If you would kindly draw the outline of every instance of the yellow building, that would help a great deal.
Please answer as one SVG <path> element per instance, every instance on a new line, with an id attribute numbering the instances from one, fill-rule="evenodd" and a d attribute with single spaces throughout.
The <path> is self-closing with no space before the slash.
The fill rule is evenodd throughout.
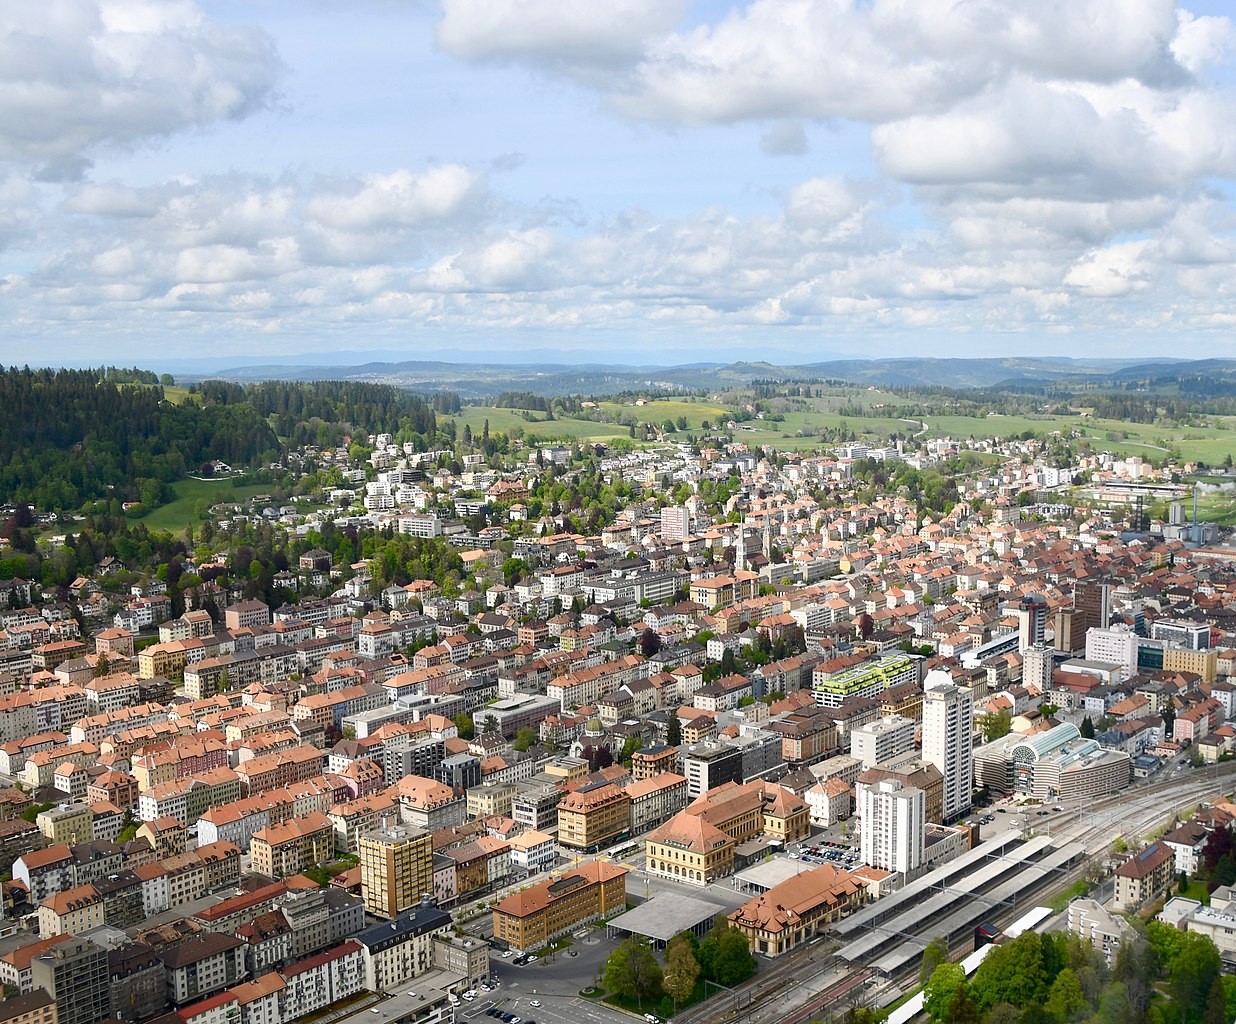
<path id="1" fill-rule="evenodd" d="M 730 924 L 745 935 L 752 950 L 772 957 L 785 953 L 801 943 L 822 934 L 828 926 L 862 905 L 865 888 L 854 875 L 830 865 L 823 865 L 795 875 L 748 901 L 729 915 Z"/>
<path id="2" fill-rule="evenodd" d="M 466 794 L 466 812 L 469 818 L 477 819 L 495 816 L 510 817 L 516 788 L 512 783 L 501 782 L 499 783 L 487 783 L 469 788 Z"/>
<path id="3" fill-rule="evenodd" d="M 323 812 L 314 812 L 302 818 L 293 818 L 281 824 L 269 826 L 254 833 L 251 840 L 252 865 L 254 872 L 276 878 L 282 878 L 297 874 L 329 860 L 334 852 L 334 825 Z"/>
<path id="4" fill-rule="evenodd" d="M 625 868 L 608 862 L 596 861 L 587 864 L 558 878 L 549 880 L 510 895 L 493 908 L 493 937 L 521 951 L 539 948 L 554 938 L 590 922 L 609 917 L 626 909 Z"/>
<path id="5" fill-rule="evenodd" d="M 43 901 L 38 908 L 39 933 L 42 937 L 79 934 L 88 929 L 100 927 L 104 924 L 104 900 L 92 885 L 88 884 L 54 894 Z"/>
<path id="6" fill-rule="evenodd" d="M 728 783 L 710 790 L 688 805 L 686 811 L 700 816 L 739 843 L 762 833 L 785 844 L 807 837 L 810 830 L 808 805 L 799 797 L 775 784 L 755 781 L 744 785 Z"/>
<path id="7" fill-rule="evenodd" d="M 1216 649 L 1198 650 L 1168 647 L 1163 650 L 1163 671 L 1168 672 L 1189 672 L 1200 676 L 1203 683 L 1209 684 L 1215 681 L 1217 674 L 1218 653 Z"/>
<path id="8" fill-rule="evenodd" d="M 734 839 L 699 815 L 687 810 L 680 812 L 646 836 L 644 842 L 647 873 L 690 884 L 704 886 L 731 874 L 734 868 Z"/>
<path id="9" fill-rule="evenodd" d="M 361 835 L 358 842 L 360 862 L 362 894 L 367 912 L 389 919 L 406 910 L 420 905 L 423 896 L 434 893 L 434 866 L 431 834 L 424 830 L 407 824 L 384 827 Z"/>
<path id="10" fill-rule="evenodd" d="M 174 678 L 182 673 L 187 661 L 187 651 L 180 640 L 152 645 L 138 652 L 138 678 L 145 680 L 157 677 Z"/>
<path id="11" fill-rule="evenodd" d="M 581 788 L 564 796 L 558 804 L 558 841 L 562 846 L 582 850 L 592 850 L 616 839 L 630 829 L 630 798 L 624 790 L 611 783 L 602 783 Z"/>
<path id="12" fill-rule="evenodd" d="M 57 1004 L 45 989 L 37 988 L 32 992 L 12 996 L 4 1001 L 0 1018 L 4 1024 L 58 1024 Z"/>
<path id="13" fill-rule="evenodd" d="M 40 831 L 47 840 L 48 845 L 63 843 L 69 846 L 93 840 L 93 815 L 89 806 L 83 803 L 71 803 L 50 808 L 37 815 L 36 824 Z"/>

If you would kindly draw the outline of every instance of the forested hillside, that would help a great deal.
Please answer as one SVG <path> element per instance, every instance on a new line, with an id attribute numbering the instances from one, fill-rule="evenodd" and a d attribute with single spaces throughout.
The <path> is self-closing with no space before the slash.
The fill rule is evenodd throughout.
<path id="1" fill-rule="evenodd" d="M 179 405 L 167 400 L 163 388 L 133 371 L 0 368 L 0 492 L 8 502 L 29 503 L 42 510 L 73 510 L 100 498 L 139 501 L 150 508 L 170 499 L 170 484 L 218 459 L 238 469 L 278 459 L 284 444 L 334 444 L 350 433 L 390 432 L 425 441 L 435 439 L 435 410 L 450 412 L 459 409 L 458 396 L 442 394 L 430 400 L 390 386 L 352 382 L 273 382 L 245 387 L 232 383 L 208 381 L 192 388 L 188 400 Z"/>

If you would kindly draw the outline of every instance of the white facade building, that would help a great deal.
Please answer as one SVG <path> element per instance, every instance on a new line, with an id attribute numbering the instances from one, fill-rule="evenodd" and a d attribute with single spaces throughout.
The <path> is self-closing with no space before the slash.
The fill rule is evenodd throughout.
<path id="1" fill-rule="evenodd" d="M 1085 639 L 1085 660 L 1092 661 L 1114 663 L 1122 666 L 1122 675 L 1112 681 L 1125 681 L 1137 672 L 1138 649 L 1139 639 L 1131 628 L 1117 626 L 1105 629 L 1092 628 L 1087 631 Z"/>
<path id="2" fill-rule="evenodd" d="M 967 813 L 971 808 L 973 784 L 973 701 L 969 691 L 955 685 L 947 672 L 940 670 L 931 670 L 924 681 L 923 714 L 923 759 L 935 765 L 944 778 L 943 811 L 944 823 L 949 823 Z"/>
<path id="3" fill-rule="evenodd" d="M 863 861 L 870 866 L 910 876 L 922 865 L 924 856 L 926 821 L 925 793 L 918 788 L 903 786 L 898 780 L 883 780 L 873 787 L 862 787 L 861 808 L 861 853 Z"/>
<path id="4" fill-rule="evenodd" d="M 861 761 L 864 770 L 891 759 L 900 754 L 915 748 L 916 723 L 911 719 L 896 715 L 892 715 L 865 724 L 850 731 L 851 756 Z"/>

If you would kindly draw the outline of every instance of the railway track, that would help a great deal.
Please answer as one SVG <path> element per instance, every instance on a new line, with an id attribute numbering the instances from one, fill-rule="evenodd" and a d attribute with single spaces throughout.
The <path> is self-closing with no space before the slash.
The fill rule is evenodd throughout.
<path id="1" fill-rule="evenodd" d="M 848 999 L 856 988 L 861 988 L 876 976 L 870 968 L 862 965 L 841 965 L 826 949 L 827 936 L 812 942 L 769 964 L 744 986 L 721 993 L 675 1017 L 676 1024 L 802 1024 L 831 1005 Z M 1090 818 L 1103 817 L 1068 838 L 1086 845 L 1087 856 L 1062 875 L 1046 880 L 1023 895 L 1016 905 L 992 912 L 992 921 L 1003 928 L 1029 905 L 1056 895 L 1094 871 L 1094 858 L 1110 844 L 1116 831 L 1141 834 L 1172 813 L 1182 812 L 1236 777 L 1236 762 L 1201 770 L 1206 774 L 1183 779 L 1173 778 L 1137 785 L 1122 792 L 1093 800 L 1083 811 L 1075 808 L 1054 814 L 1044 825 L 1054 832 Z M 897 988 L 917 972 L 917 965 L 910 965 L 886 981 L 886 988 Z M 796 992 L 805 997 L 785 1008 L 777 1008 Z M 954 944 L 953 953 L 964 950 L 967 943 L 963 938 Z M 1110 813 L 1130 809 L 1131 804 L 1139 808 L 1133 815 Z M 1164 804 L 1155 804 L 1159 796 L 1171 796 Z M 1130 829 L 1126 823 L 1136 819 L 1137 829 Z M 1031 829 L 1039 824 L 1031 818 Z"/>

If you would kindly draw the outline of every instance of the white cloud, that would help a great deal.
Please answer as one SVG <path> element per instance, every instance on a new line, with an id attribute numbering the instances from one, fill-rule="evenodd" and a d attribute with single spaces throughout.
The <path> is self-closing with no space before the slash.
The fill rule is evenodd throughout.
<path id="1" fill-rule="evenodd" d="M 418 174 L 405 169 L 386 174 L 367 175 L 359 184 L 352 182 L 312 200 L 307 210 L 308 218 L 330 228 L 351 231 L 361 231 L 392 227 L 415 227 L 449 218 L 457 214 L 468 200 L 483 198 L 483 179 L 478 173 L 459 165 L 444 165 Z"/>
<path id="2" fill-rule="evenodd" d="M 100 147 L 127 146 L 252 113 L 270 100 L 280 65 L 270 38 L 259 29 L 228 26 L 208 19 L 192 0 L 42 0 L 6 4 L 0 24 L 0 159 L 50 164 L 46 177 L 71 177 L 85 169 L 87 157 Z"/>
<path id="3" fill-rule="evenodd" d="M 672 29 L 687 9 L 686 0 L 482 0 L 443 0 L 443 13 L 436 32 L 438 44 L 449 53 L 465 59 L 514 59 L 538 62 L 591 79 L 601 67 L 609 68 L 638 59 L 648 41 Z"/>
<path id="4" fill-rule="evenodd" d="M 1088 254 L 1073 267 L 1065 277 L 1065 284 L 1089 296 L 1100 298 L 1114 298 L 1148 287 L 1148 266 L 1143 262 L 1142 257 L 1147 247 L 1146 242 L 1127 242 L 1113 245 Z"/>
<path id="5" fill-rule="evenodd" d="M 55 305 L 67 317 L 125 330 L 137 318 L 163 314 L 171 331 L 300 332 L 364 324 L 466 332 L 518 329 L 651 332 L 781 330 L 914 330 L 965 333 L 1142 323 L 1199 324 L 1234 301 L 1216 282 L 1233 274 L 1233 218 L 1225 204 L 1203 196 L 1181 207 L 1161 198 L 1083 202 L 1038 198 L 946 198 L 926 206 L 931 222 L 913 233 L 895 233 L 886 226 L 900 199 L 878 183 L 828 176 L 807 180 L 787 191 L 781 211 L 742 218 L 720 207 L 669 220 L 635 210 L 588 229 L 553 222 L 488 194 L 486 180 L 464 167 L 432 168 L 342 179 L 229 175 L 170 182 L 147 189 L 87 185 L 73 191 L 44 227 L 54 238 L 63 219 L 73 220 L 77 233 L 34 273 L 11 281 L 0 294 L 0 311 L 16 321 L 24 304 Z"/>

